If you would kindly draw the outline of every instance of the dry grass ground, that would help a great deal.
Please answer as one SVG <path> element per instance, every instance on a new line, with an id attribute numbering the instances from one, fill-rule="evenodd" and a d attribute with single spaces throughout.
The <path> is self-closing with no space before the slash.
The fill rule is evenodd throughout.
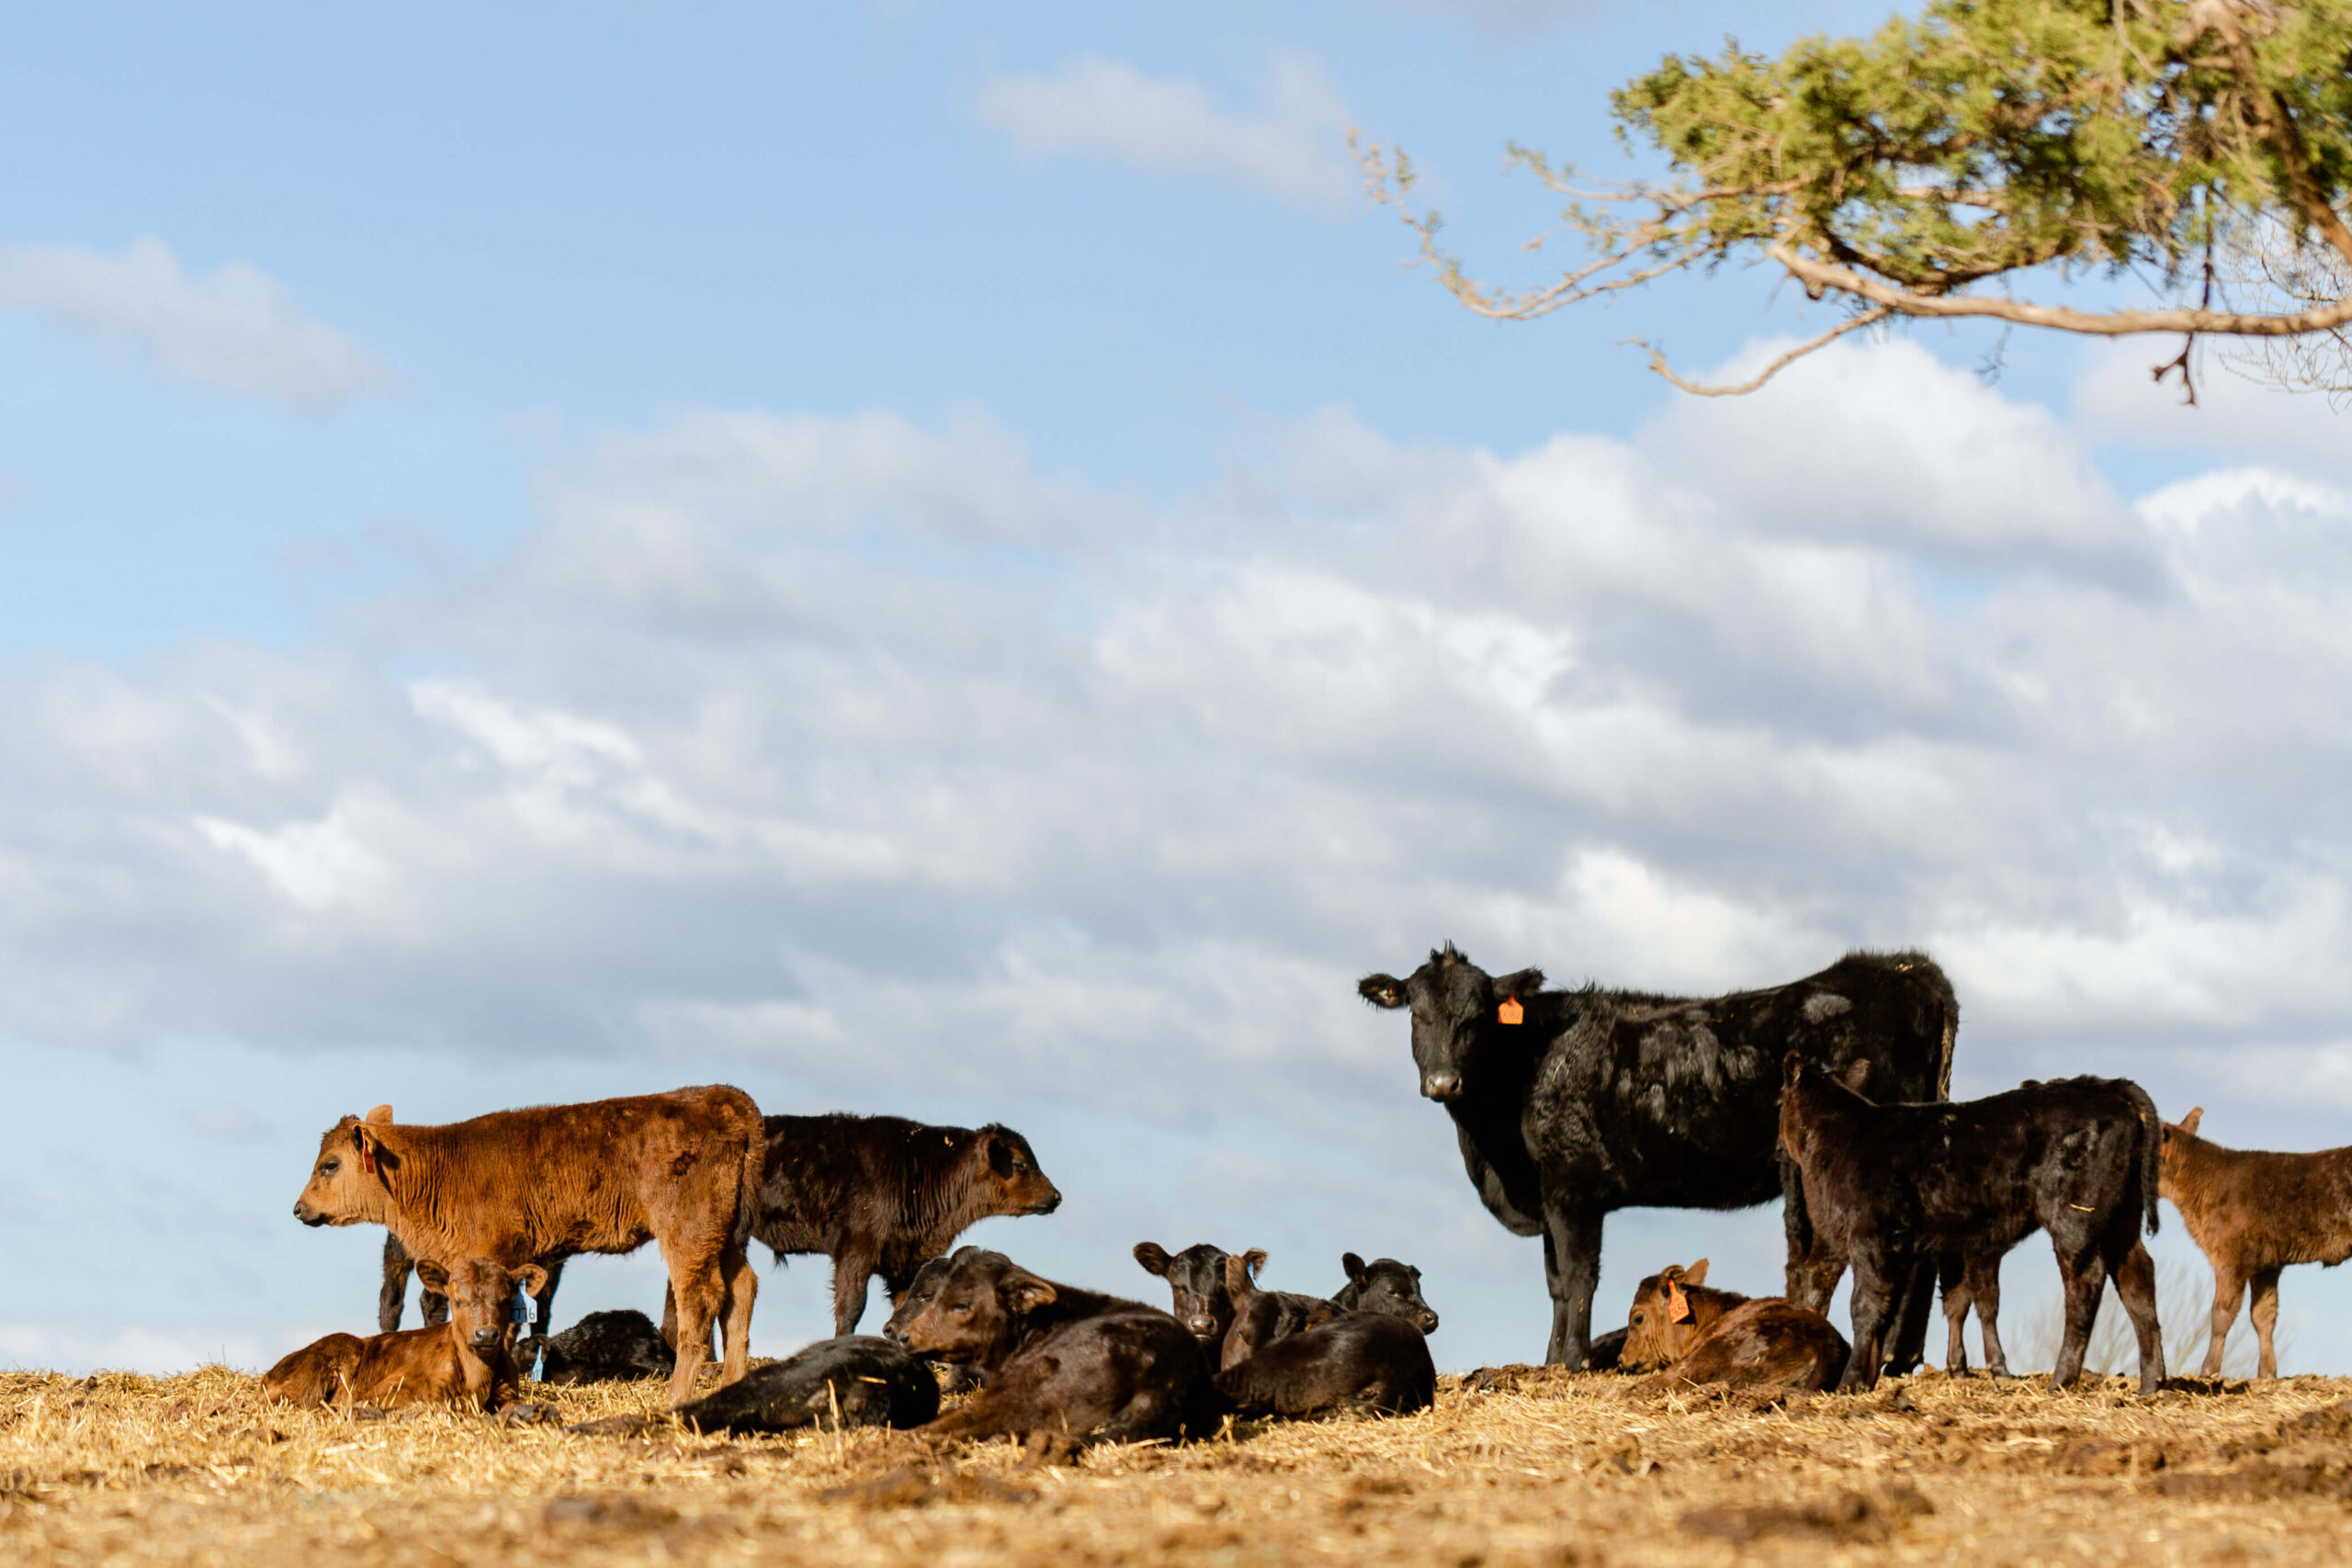
<path id="1" fill-rule="evenodd" d="M 215 1369 L 173 1378 L 0 1374 L 0 1562 L 33 1568 L 87 1563 L 294 1565 L 683 1562 L 808 1563 L 1256 1562 L 1340 1558 L 1365 1564 L 1698 1564 L 1855 1562 L 2236 1563 L 2344 1561 L 2352 1504 L 2352 1382 L 2305 1377 L 2262 1387 L 2188 1385 L 2143 1403 L 2119 1380 L 2057 1396 L 2034 1382 L 1914 1377 L 1862 1397 L 1821 1396 L 1781 1410 L 1704 1401 L 1629 1404 L 1623 1379 L 1520 1371 L 1483 1393 L 1447 1378 L 1435 1411 L 1395 1422 L 1252 1427 L 1190 1449 L 1098 1449 L 1074 1469 L 1020 1471 L 1007 1444 L 930 1458 L 909 1438 L 875 1432 L 728 1441 L 675 1431 L 625 1440 L 424 1409 L 368 1420 L 271 1406 L 252 1377 Z M 661 1383 L 554 1391 L 563 1420 L 659 1409 Z"/>

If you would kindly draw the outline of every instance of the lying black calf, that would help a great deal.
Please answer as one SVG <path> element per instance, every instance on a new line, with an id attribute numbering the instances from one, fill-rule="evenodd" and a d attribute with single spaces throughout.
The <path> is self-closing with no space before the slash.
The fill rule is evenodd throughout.
<path id="1" fill-rule="evenodd" d="M 1338 1313 L 1331 1301 L 1294 1292 L 1264 1291 L 1255 1286 L 1254 1272 L 1265 1263 L 1266 1253 L 1254 1249 L 1245 1254 L 1227 1257 L 1223 1264 L 1227 1294 L 1232 1305 L 1232 1322 L 1216 1356 L 1219 1370 L 1231 1369 L 1268 1345 L 1332 1319 Z"/>
<path id="2" fill-rule="evenodd" d="M 1358 1312 L 1278 1340 L 1216 1376 L 1215 1386 L 1244 1412 L 1298 1416 L 1357 1414 L 1402 1415 L 1427 1408 L 1433 1403 L 1435 1370 L 1423 1336 L 1406 1320 L 1384 1313 Z"/>
<path id="3" fill-rule="evenodd" d="M 646 1314 L 634 1309 L 592 1313 L 570 1328 L 537 1342 L 542 1354 L 539 1380 L 546 1383 L 570 1384 L 673 1375 L 676 1356 Z"/>
<path id="4" fill-rule="evenodd" d="M 1358 1255 L 1348 1251 L 1341 1259 L 1349 1281 L 1330 1299 L 1332 1306 L 1341 1312 L 1375 1312 L 1404 1319 L 1425 1336 L 1436 1332 L 1441 1320 L 1419 1293 L 1420 1269 L 1392 1258 L 1379 1258 L 1367 1265 Z"/>
<path id="5" fill-rule="evenodd" d="M 922 1428 L 928 1435 L 949 1438 L 1018 1437 L 1043 1457 L 1069 1453 L 1087 1440 L 1137 1441 L 1208 1433 L 1222 1417 L 1225 1404 L 1211 1387 L 1198 1343 L 1171 1315 L 1141 1303 L 1044 1280 L 995 1252 L 967 1246 L 953 1256 L 946 1269 L 910 1290 L 885 1332 L 910 1350 L 947 1362 L 979 1366 L 991 1373 L 989 1384 L 962 1406 Z"/>
<path id="6" fill-rule="evenodd" d="M 939 1385 L 929 1366 L 889 1339 L 869 1336 L 848 1336 L 815 1343 L 784 1360 L 754 1370 L 743 1379 L 675 1412 L 683 1422 L 704 1432 L 775 1432 L 811 1426 L 831 1428 L 878 1426 L 914 1427 L 936 1418 L 940 1404 Z"/>

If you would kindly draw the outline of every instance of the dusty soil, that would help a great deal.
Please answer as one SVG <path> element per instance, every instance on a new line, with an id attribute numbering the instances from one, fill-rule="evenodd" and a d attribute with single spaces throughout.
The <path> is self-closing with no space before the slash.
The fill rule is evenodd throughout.
<path id="1" fill-rule="evenodd" d="M 905 1437 L 875 1433 L 726 1440 L 676 1430 L 618 1439 L 427 1409 L 362 1419 L 272 1406 L 251 1377 L 212 1368 L 173 1379 L 0 1373 L 0 1560 L 16 1564 L 158 1563 L 356 1565 L 535 1562 L 1009 1563 L 1142 1562 L 1236 1564 L 1340 1557 L 1353 1563 L 1659 1565 L 1905 1562 L 2222 1563 L 2343 1561 L 2352 1518 L 2352 1381 L 2304 1377 L 2260 1386 L 2186 1382 L 2146 1402 L 2118 1379 L 2057 1396 L 2032 1382 L 1917 1376 L 1858 1397 L 1819 1396 L 1778 1409 L 1700 1398 L 1629 1404 L 1626 1379 L 1524 1371 L 1443 1382 L 1438 1408 L 1413 1419 L 1244 1427 L 1187 1449 L 1098 1449 L 1074 1468 L 1023 1471 L 1005 1443 L 933 1456 Z M 659 1409 L 658 1383 L 557 1390 L 546 1395 L 565 1422 Z"/>

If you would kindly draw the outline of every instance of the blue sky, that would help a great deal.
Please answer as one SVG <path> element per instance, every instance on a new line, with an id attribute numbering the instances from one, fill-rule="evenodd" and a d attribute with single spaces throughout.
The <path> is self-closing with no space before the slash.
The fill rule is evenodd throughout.
<path id="1" fill-rule="evenodd" d="M 1427 1269 L 1447 1366 L 1533 1356 L 1546 1322 L 1537 1257 L 1476 1210 L 1440 1113 L 1416 1098 L 1401 1025 L 1356 1003 L 1351 980 L 1452 937 L 1494 966 L 1703 991 L 1793 978 L 1859 942 L 1928 945 L 1961 985 L 1963 1089 L 2064 1070 L 2130 1072 L 2224 1143 L 2339 1144 L 2352 1099 L 2352 837 L 2340 809 L 2352 474 L 2336 415 L 2209 369 L 2203 410 L 2145 385 L 2164 348 L 2013 339 L 1997 384 L 1973 376 L 1991 337 L 1940 330 L 1847 347 L 1737 407 L 1679 399 L 1619 339 L 1657 337 L 1694 370 L 1753 362 L 1809 319 L 1757 273 L 1516 326 L 1478 321 L 1408 267 L 1411 236 L 1358 194 L 1345 130 L 1410 148 L 1457 249 L 1510 278 L 1547 205 L 1500 157 L 1514 138 L 1611 174 L 1604 93 L 1664 53 L 1874 24 L 1877 7 L 1393 2 L 1349 6 L 410 9 L 395 26 L 294 7 L 10 13 L 0 28 L 0 1059 L 20 1089 L 0 1114 L 0 1356 L 40 1364 L 258 1362 L 368 1311 L 374 1235 L 305 1233 L 285 1216 L 320 1128 L 384 1099 L 416 1119 L 729 1077 L 775 1110 L 852 1107 L 1021 1125 L 1073 1199 L 1060 1215 L 981 1233 L 1045 1269 L 1141 1292 L 1134 1240 L 1269 1247 L 1283 1287 L 1330 1289 L 1341 1249 L 1407 1256 Z M 1657 1264 L 1711 1250 L 1725 1283 L 1771 1286 L 1776 1216 L 1629 1215 L 1612 1227 L 1602 1314 Z M 2289 1277 L 2290 1366 L 2352 1366 L 2334 1280 Z M 775 1276 L 755 1332 L 770 1351 L 821 1332 L 822 1269 Z M 641 1259 L 577 1268 L 560 1313 L 651 1299 Z M 2021 1318 L 2051 1270 L 2030 1243 L 2010 1264 Z M 87 1102 L 137 1134 L 90 1149 Z"/>

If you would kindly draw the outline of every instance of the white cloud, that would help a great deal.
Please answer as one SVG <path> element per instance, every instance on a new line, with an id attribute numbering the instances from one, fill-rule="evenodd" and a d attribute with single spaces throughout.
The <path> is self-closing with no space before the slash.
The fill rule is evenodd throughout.
<path id="1" fill-rule="evenodd" d="M 246 262 L 230 261 L 199 276 L 187 274 L 169 246 L 153 236 L 135 240 L 118 254 L 67 243 L 0 245 L 0 304 L 34 310 L 141 343 L 167 370 L 186 379 L 223 389 L 301 404 L 325 404 L 387 384 L 389 377 L 362 346 L 341 330 L 306 315 L 277 280 Z"/>
<path id="2" fill-rule="evenodd" d="M 1319 62 L 1304 56 L 1279 56 L 1270 67 L 1257 104 L 1246 111 L 1223 107 L 1195 81 L 1151 76 L 1125 62 L 1090 54 L 1071 58 L 1054 72 L 1002 74 L 985 81 L 973 102 L 973 114 L 981 123 L 1003 133 L 1022 151 L 1043 155 L 1091 155 L 1152 171 L 1196 174 L 1275 195 L 1301 206 L 1329 210 L 1343 202 L 1357 180 L 1343 142 L 1348 116 L 1336 87 Z"/>

